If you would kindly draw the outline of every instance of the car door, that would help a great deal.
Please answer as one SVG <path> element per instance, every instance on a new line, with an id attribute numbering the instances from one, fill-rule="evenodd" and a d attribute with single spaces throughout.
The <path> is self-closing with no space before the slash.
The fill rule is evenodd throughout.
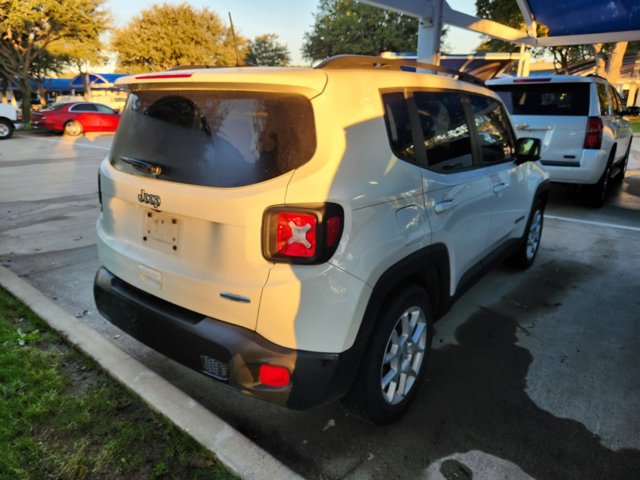
<path id="1" fill-rule="evenodd" d="M 451 293 L 455 292 L 462 279 L 473 272 L 487 252 L 492 199 L 491 182 L 484 172 L 474 161 L 468 120 L 460 91 L 415 91 L 411 101 L 416 114 L 425 156 L 422 172 L 426 207 L 432 232 L 432 243 L 443 243 L 448 248 L 451 270 Z"/>
<path id="2" fill-rule="evenodd" d="M 115 131 L 118 125 L 119 121 L 119 115 L 114 110 L 110 108 L 105 105 L 99 104 L 95 104 L 97 109 L 99 118 L 99 127 L 100 131 Z"/>
<path id="3" fill-rule="evenodd" d="M 489 232 L 489 243 L 492 248 L 496 248 L 508 239 L 522 234 L 530 207 L 531 200 L 527 184 L 526 165 L 517 165 L 515 161 L 515 139 L 505 110 L 500 102 L 490 97 L 472 94 L 469 98 L 474 134 L 481 159 L 482 169 L 491 182 L 492 202 L 491 226 Z"/>
<path id="4" fill-rule="evenodd" d="M 71 107 L 69 111 L 74 114 L 74 119 L 81 123 L 84 131 L 95 131 L 99 126 L 97 119 L 97 110 L 94 104 L 88 103 L 80 103 Z"/>

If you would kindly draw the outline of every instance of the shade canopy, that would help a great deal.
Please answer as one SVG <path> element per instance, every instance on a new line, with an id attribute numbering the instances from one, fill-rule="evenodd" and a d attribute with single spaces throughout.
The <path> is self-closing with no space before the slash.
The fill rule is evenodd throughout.
<path id="1" fill-rule="evenodd" d="M 488 19 L 483 19 L 452 9 L 446 0 L 360 0 L 364 3 L 421 18 L 427 23 L 435 23 L 442 22 L 515 43 L 538 47 L 587 44 L 640 40 L 640 0 L 512 0 L 519 8 L 527 31 L 522 31 Z M 547 26 L 550 34 L 545 37 L 535 38 L 535 23 Z"/>

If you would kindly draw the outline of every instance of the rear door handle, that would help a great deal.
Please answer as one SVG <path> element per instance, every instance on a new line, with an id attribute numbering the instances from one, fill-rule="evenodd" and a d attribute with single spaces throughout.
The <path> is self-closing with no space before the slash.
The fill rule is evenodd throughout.
<path id="1" fill-rule="evenodd" d="M 456 203 L 454 199 L 448 199 L 440 202 L 435 205 L 435 212 L 438 214 L 443 213 L 456 207 Z"/>
<path id="2" fill-rule="evenodd" d="M 499 193 L 506 189 L 508 186 L 508 184 L 503 182 L 498 183 L 493 185 L 493 189 L 494 193 Z"/>

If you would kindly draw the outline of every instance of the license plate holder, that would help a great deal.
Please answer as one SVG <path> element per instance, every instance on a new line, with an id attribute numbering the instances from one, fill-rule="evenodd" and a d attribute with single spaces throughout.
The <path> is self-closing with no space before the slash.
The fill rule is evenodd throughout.
<path id="1" fill-rule="evenodd" d="M 157 212 L 147 211 L 144 217 L 144 224 L 143 241 L 157 248 L 170 251 L 177 251 L 179 244 L 180 220 L 175 216 Z"/>

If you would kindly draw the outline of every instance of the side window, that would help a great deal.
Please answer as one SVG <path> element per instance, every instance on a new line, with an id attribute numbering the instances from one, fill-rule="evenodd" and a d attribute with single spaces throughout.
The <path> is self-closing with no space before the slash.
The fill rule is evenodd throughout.
<path id="1" fill-rule="evenodd" d="M 609 85 L 609 89 L 611 100 L 612 98 L 613 109 L 615 113 L 618 113 L 622 111 L 622 103 L 618 94 L 614 87 L 610 86 Z"/>
<path id="2" fill-rule="evenodd" d="M 601 115 L 611 115 L 613 110 L 611 102 L 608 94 L 606 85 L 598 82 L 596 82 L 596 86 L 597 90 L 600 107 L 600 111 Z"/>
<path id="3" fill-rule="evenodd" d="M 460 93 L 448 92 L 413 92 L 425 145 L 428 168 L 445 173 L 473 167 L 473 160 L 469 130 Z"/>
<path id="4" fill-rule="evenodd" d="M 111 114 L 115 113 L 112 109 L 104 105 L 99 104 L 95 105 L 95 106 L 98 112 L 102 113 Z"/>
<path id="5" fill-rule="evenodd" d="M 500 103 L 493 99 L 486 97 L 475 95 L 470 95 L 470 102 L 477 134 L 478 143 L 480 147 L 483 163 L 497 163 L 511 160 L 515 148 L 515 144 L 509 126 L 506 114 Z"/>
<path id="6" fill-rule="evenodd" d="M 393 153 L 398 157 L 412 162 L 415 161 L 415 148 L 413 143 L 410 118 L 407 103 L 402 92 L 383 94 L 382 97 L 385 114 L 385 121 L 388 137 Z"/>
<path id="7" fill-rule="evenodd" d="M 70 111 L 77 112 L 93 112 L 97 111 L 95 105 L 91 104 L 77 104 L 70 109 Z"/>

